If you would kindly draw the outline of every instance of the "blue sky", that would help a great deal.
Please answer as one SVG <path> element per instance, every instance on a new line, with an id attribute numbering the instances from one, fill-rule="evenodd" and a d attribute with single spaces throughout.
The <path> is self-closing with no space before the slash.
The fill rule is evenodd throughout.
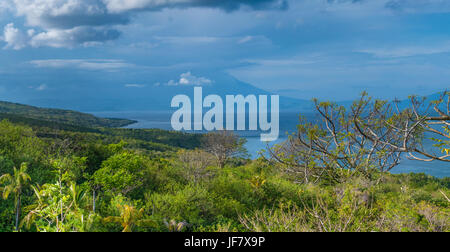
<path id="1" fill-rule="evenodd" d="M 221 0 L 1 0 L 0 8 L 0 99 L 49 106 L 59 97 L 58 107 L 66 101 L 94 100 L 101 96 L 110 99 L 126 94 L 144 93 L 151 99 L 153 91 L 159 88 L 195 85 L 227 85 L 217 77 L 219 73 L 225 73 L 259 88 L 280 94 L 308 100 L 314 97 L 338 101 L 354 99 L 364 90 L 377 97 L 389 99 L 396 97 L 404 98 L 411 94 L 430 94 L 448 89 L 450 77 L 450 1 L 440 0 Z"/>

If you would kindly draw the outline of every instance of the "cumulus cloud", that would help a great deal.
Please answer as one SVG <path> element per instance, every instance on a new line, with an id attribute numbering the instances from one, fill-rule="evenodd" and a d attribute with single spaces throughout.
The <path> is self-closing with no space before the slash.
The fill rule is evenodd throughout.
<path id="1" fill-rule="evenodd" d="M 15 28 L 13 23 L 9 23 L 11 24 L 7 24 L 4 28 L 4 33 L 1 39 L 5 42 L 6 42 L 6 44 L 5 48 L 11 48 L 15 50 L 19 50 L 27 46 L 28 40 L 28 36 L 17 28 Z"/>
<path id="2" fill-rule="evenodd" d="M 49 28 L 57 28 L 62 29 L 73 28 L 79 26 L 99 26 L 115 24 L 125 24 L 129 21 L 127 16 L 118 15 L 109 13 L 109 12 L 105 4 L 102 0 L 13 0 L 17 15 L 25 17 L 28 25 Z"/>
<path id="3" fill-rule="evenodd" d="M 50 59 L 48 60 L 35 60 L 28 62 L 36 67 L 43 68 L 69 68 L 73 69 L 94 70 L 101 70 L 112 71 L 135 66 L 122 60 L 93 59 L 88 60 L 80 59 L 68 59 L 70 60 L 62 59 Z"/>
<path id="4" fill-rule="evenodd" d="M 220 9 L 228 12 L 244 8 L 252 10 L 282 10 L 288 8 L 288 0 L 0 0 L 0 9 L 9 10 L 19 17 L 24 17 L 27 28 L 17 28 L 12 25 L 5 27 L 2 40 L 7 44 L 6 48 L 21 49 L 27 46 L 40 47 L 46 46 L 51 47 L 67 47 L 95 45 L 117 39 L 120 35 L 117 26 L 129 24 L 133 15 L 140 12 L 151 11 L 155 12 L 165 9 L 210 8 Z M 328 0 L 326 1 L 312 1 L 321 6 L 333 6 L 337 8 L 337 6 L 365 6 L 369 8 L 380 8 L 403 12 L 450 12 L 450 1 L 440 0 L 381 0 L 377 1 L 361 0 Z M 211 41 L 211 37 L 190 38 L 206 42 Z M 255 38 L 247 37 L 242 39 L 240 43 L 245 43 Z M 27 31 L 28 27 L 33 29 L 31 33 Z"/>
<path id="5" fill-rule="evenodd" d="M 112 40 L 118 38 L 120 34 L 117 30 L 92 27 L 75 27 L 75 28 L 64 30 L 51 30 L 37 34 L 30 39 L 30 45 L 34 47 L 39 47 L 48 46 L 58 48 L 64 47 L 71 48 L 79 45 L 86 46 L 94 45 L 105 41 Z"/>
<path id="6" fill-rule="evenodd" d="M 199 86 L 210 85 L 214 82 L 213 81 L 207 78 L 194 76 L 191 72 L 188 72 L 181 74 L 179 79 L 178 81 L 172 80 L 165 84 L 168 86 Z"/>
<path id="7" fill-rule="evenodd" d="M 10 7 L 17 16 L 25 18 L 27 26 L 32 27 L 39 31 L 28 35 L 11 25 L 5 28 L 2 40 L 7 43 L 7 48 L 20 49 L 27 46 L 40 47 L 44 46 L 55 47 L 72 47 L 80 45 L 84 46 L 96 44 L 117 39 L 120 34 L 115 26 L 129 24 L 131 15 L 137 12 L 161 10 L 167 8 L 187 8 L 194 7 L 219 8 L 229 12 L 245 6 L 252 9 L 261 9 L 270 8 L 283 9 L 287 7 L 287 0 L 6 0 L 2 5 Z"/>

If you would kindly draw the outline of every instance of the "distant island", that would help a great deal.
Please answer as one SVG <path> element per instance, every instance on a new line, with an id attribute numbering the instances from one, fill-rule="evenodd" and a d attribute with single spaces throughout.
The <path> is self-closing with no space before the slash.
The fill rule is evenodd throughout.
<path id="1" fill-rule="evenodd" d="M 63 124 L 74 125 L 86 127 L 124 127 L 136 123 L 134 120 L 111 118 L 102 118 L 96 117 L 90 114 L 69 110 L 46 108 L 42 108 L 26 105 L 15 103 L 0 101 L 0 119 L 9 119 L 12 121 L 18 120 L 22 117 L 39 120 L 55 122 Z"/>

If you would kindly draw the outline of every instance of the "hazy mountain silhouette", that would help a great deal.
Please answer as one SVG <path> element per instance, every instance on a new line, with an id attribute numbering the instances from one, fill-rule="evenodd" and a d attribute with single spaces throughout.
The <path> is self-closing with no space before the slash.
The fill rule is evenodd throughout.
<path id="1" fill-rule="evenodd" d="M 83 89 L 60 91 L 54 93 L 48 92 L 39 96 L 21 102 L 38 106 L 70 109 L 93 112 L 98 111 L 163 111 L 171 109 L 170 104 L 172 99 L 175 95 L 182 94 L 188 95 L 193 101 L 193 95 L 194 85 L 169 85 L 165 82 L 158 85 L 153 84 L 149 85 L 132 85 L 127 87 L 124 85 L 111 85 L 103 84 L 88 86 L 87 84 Z M 212 75 L 212 83 L 203 85 L 203 97 L 210 94 L 215 94 L 224 98 L 227 95 L 236 95 L 241 94 L 245 96 L 250 94 L 257 95 L 270 95 L 271 93 L 239 80 L 225 73 L 217 73 Z M 283 111 L 307 111 L 312 109 L 312 103 L 309 101 L 287 97 L 280 97 L 280 109 Z"/>

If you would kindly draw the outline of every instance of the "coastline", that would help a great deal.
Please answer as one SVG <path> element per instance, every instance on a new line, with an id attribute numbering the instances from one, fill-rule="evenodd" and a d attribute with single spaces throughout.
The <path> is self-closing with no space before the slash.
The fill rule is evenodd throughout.
<path id="1" fill-rule="evenodd" d="M 167 112 L 157 111 L 155 112 L 151 111 L 129 112 L 124 111 L 122 112 L 98 112 L 93 114 L 96 116 L 106 117 L 111 116 L 116 117 L 119 115 L 124 118 L 133 118 L 128 120 L 137 121 L 132 124 L 124 126 L 121 128 L 148 129 L 159 129 L 173 131 L 170 124 L 170 117 Z M 425 173 L 425 174 L 440 178 L 450 177 L 450 164 L 436 161 L 434 162 L 424 162 L 408 160 L 405 156 L 401 161 L 400 165 L 389 171 L 394 174 L 415 173 Z M 260 151 L 266 149 L 266 143 L 260 141 L 259 137 L 259 133 L 250 133 L 243 131 L 245 132 L 236 132 L 240 137 L 244 138 L 248 141 L 245 146 L 251 156 L 251 159 L 257 159 Z M 292 127 L 284 127 L 284 130 L 280 130 L 280 138 L 276 141 L 268 145 L 272 145 L 280 143 L 286 140 L 287 138 L 286 132 L 292 132 L 292 130 L 287 130 L 287 128 L 294 128 Z M 200 134 L 202 132 L 189 132 L 187 133 Z"/>

